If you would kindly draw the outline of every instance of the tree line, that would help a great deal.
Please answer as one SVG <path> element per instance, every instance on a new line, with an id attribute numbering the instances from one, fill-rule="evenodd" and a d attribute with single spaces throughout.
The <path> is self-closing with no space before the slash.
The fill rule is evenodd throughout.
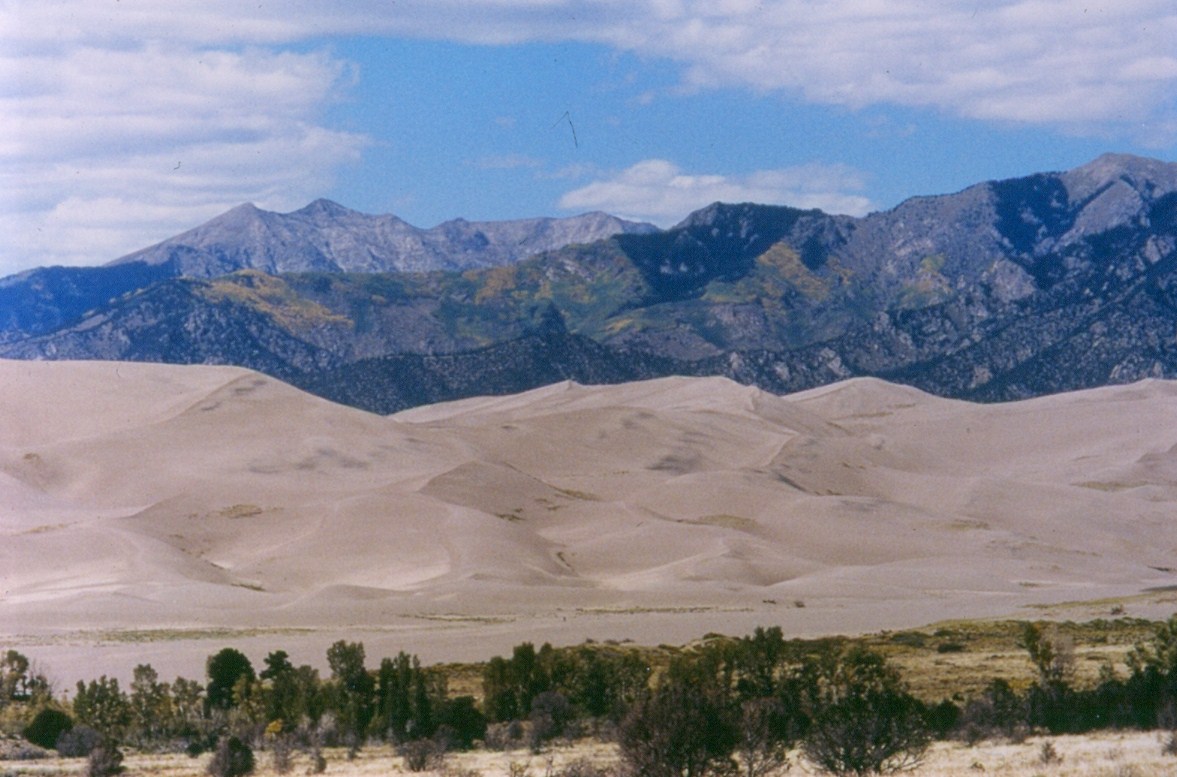
<path id="1" fill-rule="evenodd" d="M 797 752 L 811 766 L 835 774 L 885 773 L 915 765 L 934 738 L 1020 737 L 1034 731 L 1078 733 L 1107 728 L 1177 729 L 1177 614 L 1129 654 L 1126 676 L 1106 668 L 1093 688 L 1075 687 L 1074 657 L 1067 644 L 1038 624 L 1024 624 L 1021 642 L 1036 679 L 1020 690 L 998 677 L 978 696 L 930 702 L 913 697 L 900 672 L 879 654 L 848 640 L 787 641 L 779 628 L 759 628 L 743 638 L 714 640 L 674 656 L 667 666 L 652 667 L 643 651 L 591 644 L 565 648 L 525 643 L 481 666 L 481 696 L 450 694 L 448 673 L 403 652 L 369 667 L 363 643 L 338 641 L 327 650 L 328 677 L 309 665 L 294 666 L 285 651 L 273 651 L 256 668 L 242 652 L 228 647 L 208 657 L 204 679 L 164 682 L 149 664 L 136 666 L 128 688 L 109 676 L 77 683 L 70 699 L 54 695 L 48 681 L 16 650 L 0 655 L 0 726 L 19 731 L 31 742 L 72 756 L 116 752 L 126 746 L 147 750 L 215 751 L 212 764 L 245 759 L 233 747 L 271 750 L 279 773 L 293 750 L 303 750 L 321 765 L 321 748 L 341 745 L 353 753 L 372 741 L 400 746 L 408 764 L 424 765 L 442 751 L 480 746 L 545 748 L 554 740 L 588 735 L 616 741 L 627 773 L 652 777 L 698 777 L 741 770 L 748 777 L 760 777 L 784 770 Z"/>

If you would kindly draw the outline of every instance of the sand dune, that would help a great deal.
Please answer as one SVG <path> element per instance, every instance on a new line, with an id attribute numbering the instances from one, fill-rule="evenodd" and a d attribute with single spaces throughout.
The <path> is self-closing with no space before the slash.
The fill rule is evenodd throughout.
<path id="1" fill-rule="evenodd" d="M 310 662 L 335 638 L 364 639 L 374 654 L 407 649 L 435 659 L 486 657 L 524 639 L 576 642 L 587 637 L 679 642 L 712 630 L 742 631 L 764 623 L 807 634 L 907 626 L 958 616 L 1105 615 L 1113 598 L 1134 615 L 1167 615 L 1176 609 L 1177 525 L 1177 384 L 1156 381 L 1004 405 L 981 406 L 935 398 L 913 389 L 862 379 L 782 398 L 720 379 L 673 378 L 606 388 L 561 384 L 510 397 L 482 398 L 417 409 L 386 418 L 331 404 L 266 377 L 234 368 L 105 363 L 0 362 L 0 645 L 23 645 L 66 674 L 80 664 L 127 672 L 125 633 L 146 631 L 154 664 L 199 674 L 202 657 L 227 641 L 260 651 L 281 647 Z"/>

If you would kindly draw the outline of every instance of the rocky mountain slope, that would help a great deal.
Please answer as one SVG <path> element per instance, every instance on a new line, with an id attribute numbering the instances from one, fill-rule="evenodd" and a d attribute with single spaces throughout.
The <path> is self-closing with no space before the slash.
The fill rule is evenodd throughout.
<path id="1" fill-rule="evenodd" d="M 241 205 L 197 228 L 117 260 L 115 264 L 171 265 L 179 276 L 213 277 L 244 269 L 256 269 L 271 273 L 319 271 L 330 272 L 393 272 L 445 270 L 461 270 L 507 264 L 532 255 L 574 243 L 593 242 L 619 233 L 656 231 L 652 225 L 630 222 L 599 212 L 567 218 L 544 218 L 490 222 L 448 221 L 429 229 L 419 229 L 392 215 L 370 215 L 351 210 L 328 200 L 320 199 L 297 211 L 283 214 L 261 210 L 251 204 Z"/>
<path id="2" fill-rule="evenodd" d="M 515 391 L 561 377 L 608 381 L 663 374 L 721 375 L 782 393 L 856 376 L 876 376 L 904 382 L 941 395 L 999 401 L 1177 373 L 1177 164 L 1109 154 L 1073 171 L 979 184 L 956 194 L 914 198 L 888 211 L 855 218 L 774 206 L 718 203 L 692 214 L 672 230 L 622 233 L 596 242 L 570 244 L 515 262 L 460 272 L 400 273 L 309 272 L 268 274 L 253 269 L 220 276 L 155 280 L 69 319 L 96 296 L 62 294 L 68 304 L 8 317 L 0 355 L 19 358 L 86 358 L 225 363 L 249 366 L 365 407 L 387 410 L 495 387 Z M 560 367 L 549 340 L 533 336 L 554 320 L 586 351 Z M 106 269 L 150 275 L 152 264 L 125 262 Z M 332 392 L 331 383 L 346 374 L 347 389 Z M 612 365 L 593 373 L 583 368 L 591 363 Z"/>
<path id="3" fill-rule="evenodd" d="M 542 218 L 492 222 L 449 221 L 430 229 L 419 229 L 392 215 L 369 215 L 320 199 L 297 211 L 284 214 L 265 211 L 250 204 L 241 205 L 192 230 L 123 257 L 103 267 L 44 267 L 0 279 L 0 342 L 47 333 L 78 322 L 88 312 L 127 294 L 167 279 L 182 277 L 212 278 L 243 270 L 258 270 L 268 273 L 319 271 L 325 272 L 384 273 L 462 270 L 506 264 L 574 243 L 590 243 L 620 233 L 645 233 L 657 231 L 652 225 L 626 221 L 603 213 L 590 213 L 568 218 Z"/>

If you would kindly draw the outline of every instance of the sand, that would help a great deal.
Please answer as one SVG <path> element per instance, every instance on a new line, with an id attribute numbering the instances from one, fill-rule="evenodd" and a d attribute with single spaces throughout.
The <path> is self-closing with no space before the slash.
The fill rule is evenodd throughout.
<path id="1" fill-rule="evenodd" d="M 381 417 L 324 401 L 257 373 L 227 367 L 0 361 L 0 648 L 16 647 L 65 684 L 102 673 L 127 677 L 135 664 L 149 661 L 164 675 L 201 676 L 205 657 L 230 644 L 260 660 L 269 650 L 286 649 L 295 661 L 322 665 L 325 648 L 337 639 L 363 640 L 371 658 L 407 650 L 428 661 L 483 660 L 525 640 L 573 645 L 587 638 L 682 644 L 709 631 L 745 633 L 758 625 L 778 625 L 792 635 L 866 632 L 962 617 L 1091 618 L 1121 607 L 1126 614 L 1165 618 L 1177 609 L 1177 383 L 1155 381 L 1001 405 L 975 406 L 864 378 L 781 398 L 719 378 L 670 378 L 605 388 L 562 383 L 511 397 L 471 399 Z"/>

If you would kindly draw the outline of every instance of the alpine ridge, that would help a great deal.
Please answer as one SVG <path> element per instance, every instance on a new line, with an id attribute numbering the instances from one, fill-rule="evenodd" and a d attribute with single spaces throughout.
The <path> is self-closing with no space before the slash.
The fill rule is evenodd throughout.
<path id="1" fill-rule="evenodd" d="M 449 270 L 462 270 L 503 264 L 572 243 L 591 242 L 617 233 L 653 231 L 652 225 L 630 222 L 598 212 L 562 219 L 546 218 L 491 222 L 471 222 L 461 219 L 451 220 L 430 229 L 419 229 L 392 215 L 370 215 L 351 210 L 326 199 L 319 199 L 299 210 L 285 214 L 264 211 L 251 204 L 243 204 L 190 231 L 114 261 L 116 265 L 141 262 L 151 265 L 171 265 L 179 276 L 213 277 L 244 269 L 256 269 L 271 273 L 317 271 L 362 273 Z"/>
<path id="2" fill-rule="evenodd" d="M 417 231 L 394 217 L 365 216 L 323 200 L 290 214 L 269 214 L 245 205 L 183 235 L 99 268 L 48 268 L 0 280 L 0 356 L 24 359 L 114 359 L 238 365 L 260 370 L 328 396 L 381 412 L 478 393 L 522 390 L 560 379 L 608 383 L 667 375 L 719 375 L 781 394 L 858 376 L 876 376 L 949 397 L 996 402 L 1177 374 L 1177 164 L 1109 153 L 1074 170 L 980 183 L 953 194 L 917 197 L 862 218 L 750 203 L 714 203 L 665 231 L 593 214 L 572 219 L 476 224 L 459 220 Z M 372 263 L 376 244 L 400 246 L 402 261 L 395 270 Z"/>

